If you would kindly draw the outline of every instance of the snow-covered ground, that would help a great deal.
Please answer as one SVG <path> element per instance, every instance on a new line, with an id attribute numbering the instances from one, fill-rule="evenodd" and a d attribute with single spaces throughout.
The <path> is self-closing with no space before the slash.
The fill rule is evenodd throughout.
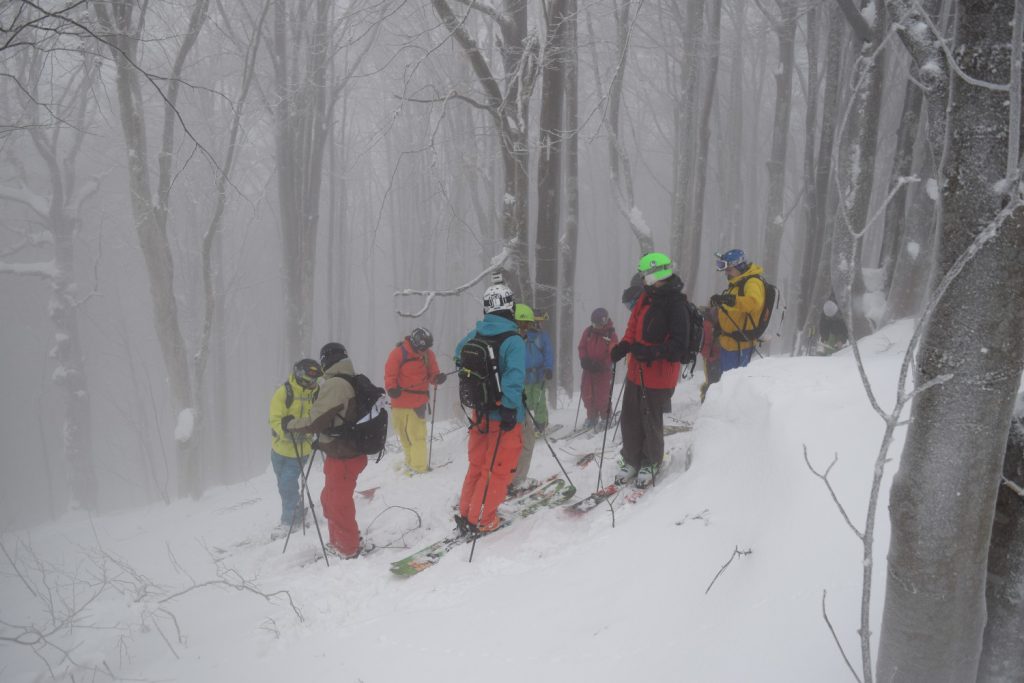
<path id="1" fill-rule="evenodd" d="M 696 380 L 686 380 L 677 391 L 667 424 L 693 424 L 693 429 L 666 438 L 672 461 L 651 491 L 633 505 L 616 501 L 614 517 L 605 506 L 576 519 L 557 509 L 543 511 L 478 542 L 472 564 L 465 545 L 420 575 L 403 580 L 389 573 L 389 563 L 446 534 L 465 468 L 465 431 L 455 423 L 437 424 L 432 472 L 411 479 L 396 470 L 402 456 L 392 451 L 361 475 L 356 507 L 365 537 L 390 547 L 353 561 L 313 561 L 319 547 L 314 529 L 292 539 L 284 555 L 281 541 L 266 541 L 280 508 L 272 472 L 238 485 L 210 490 L 198 501 L 186 500 L 94 518 L 72 513 L 56 523 L 1 537 L 6 554 L 0 579 L 0 635 L 35 645 L 0 642 L 0 681 L 76 680 L 227 681 L 585 681 L 814 682 L 846 680 L 850 676 L 822 616 L 823 591 L 832 624 L 853 662 L 860 661 L 857 636 L 861 589 L 861 547 L 823 485 L 804 464 L 803 448 L 821 472 L 838 456 L 829 478 L 854 523 L 861 528 L 883 425 L 868 403 L 852 357 L 847 350 L 831 358 L 759 358 L 746 369 L 728 373 L 699 406 Z M 903 321 L 862 342 L 866 366 L 883 406 L 892 404 L 899 366 L 911 329 Z M 899 429 L 887 473 L 876 534 L 873 632 L 878 629 L 888 542 L 887 495 L 904 434 Z M 582 495 L 597 485 L 598 463 L 576 467 L 576 456 L 600 448 L 600 436 L 552 443 Z M 543 442 L 537 442 L 531 476 L 543 477 L 559 470 Z M 572 424 L 576 403 L 553 413 L 551 423 Z M 605 483 L 615 471 L 616 446 L 610 443 L 604 465 Z M 312 487 L 318 495 L 323 479 L 315 466 Z M 72 613 L 76 626 L 52 630 Z"/>

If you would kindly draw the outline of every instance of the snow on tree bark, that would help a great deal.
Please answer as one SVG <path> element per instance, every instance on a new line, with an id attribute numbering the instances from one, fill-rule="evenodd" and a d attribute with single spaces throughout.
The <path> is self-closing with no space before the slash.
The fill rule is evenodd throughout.
<path id="1" fill-rule="evenodd" d="M 1019 194 L 1009 197 L 996 191 L 1005 170 L 1008 121 L 1004 93 L 958 77 L 951 100 L 949 119 L 950 141 L 944 173 L 942 230 L 937 269 L 941 275 L 970 248 L 977 251 L 937 304 L 925 330 L 918 356 L 917 386 L 946 374 L 952 378 L 916 397 L 901 462 L 890 492 L 891 535 L 887 586 L 877 670 L 879 680 L 924 681 L 968 681 L 977 679 L 986 619 L 986 569 L 1009 426 L 1024 362 L 1024 307 L 1006 304 L 1024 299 L 1024 215 Z M 1009 76 L 1009 48 L 1014 0 L 989 0 L 959 4 L 955 53 L 961 70 L 981 82 L 1006 83 Z M 934 92 L 926 92 L 930 111 L 937 106 Z M 944 118 L 928 124 L 946 126 Z"/>

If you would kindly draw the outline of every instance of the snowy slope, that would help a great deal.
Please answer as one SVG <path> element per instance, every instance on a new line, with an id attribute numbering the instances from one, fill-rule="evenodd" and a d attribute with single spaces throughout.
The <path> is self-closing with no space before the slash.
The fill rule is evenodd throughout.
<path id="1" fill-rule="evenodd" d="M 77 626 L 40 639 L 38 633 L 21 636 L 33 645 L 0 644 L 0 681 L 50 680 L 48 668 L 62 681 L 77 667 L 99 671 L 94 680 L 124 678 L 196 682 L 310 680 L 419 681 L 838 681 L 850 676 L 822 617 L 822 592 L 827 589 L 829 616 L 852 660 L 857 661 L 862 549 L 821 483 L 803 460 L 803 446 L 820 472 L 838 455 L 829 477 L 855 525 L 861 527 L 883 424 L 868 403 L 848 351 L 830 358 L 760 358 L 746 369 L 728 374 L 699 407 L 694 379 L 680 385 L 668 423 L 693 423 L 693 429 L 666 439 L 673 460 L 653 490 L 631 506 L 617 500 L 614 521 L 606 506 L 577 519 L 550 509 L 479 541 L 472 564 L 464 546 L 424 573 L 406 580 L 390 575 L 388 564 L 446 533 L 465 467 L 465 433 L 457 424 L 438 425 L 432 473 L 411 479 L 396 471 L 397 452 L 363 473 L 357 503 L 364 535 L 387 548 L 355 561 L 315 562 L 316 531 L 292 538 L 284 555 L 281 541 L 265 542 L 279 506 L 272 472 L 240 485 L 210 490 L 200 501 L 179 501 L 92 519 L 77 513 L 28 533 L 4 534 L 1 541 L 20 571 L 4 559 L 1 621 L 48 632 L 47 595 L 56 595 L 55 619 L 73 611 Z M 866 365 L 883 405 L 892 403 L 895 379 L 911 328 L 903 322 L 864 342 Z M 600 447 L 599 436 L 552 444 L 581 493 L 596 487 L 598 464 L 576 468 L 575 456 Z M 888 538 L 885 488 L 878 527 L 874 623 L 877 632 Z M 543 442 L 538 442 L 531 475 L 541 477 L 559 470 Z M 552 423 L 572 423 L 576 404 L 554 412 Z M 611 445 L 605 461 L 605 483 L 617 467 Z M 93 673 L 79 670 L 74 680 L 92 680 Z M 323 476 L 314 471 L 313 490 L 319 492 Z"/>

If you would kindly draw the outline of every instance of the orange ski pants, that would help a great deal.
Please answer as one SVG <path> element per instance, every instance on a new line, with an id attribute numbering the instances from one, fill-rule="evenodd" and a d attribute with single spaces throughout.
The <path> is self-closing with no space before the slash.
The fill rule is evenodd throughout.
<path id="1" fill-rule="evenodd" d="M 327 457 L 324 462 L 325 483 L 321 495 L 321 502 L 324 516 L 327 521 L 330 542 L 342 555 L 353 556 L 359 551 L 361 538 L 356 518 L 354 495 L 358 476 L 367 465 L 368 459 L 365 454 L 354 458 L 342 459 Z"/>
<path id="2" fill-rule="evenodd" d="M 488 526 L 493 521 L 498 507 L 506 498 L 508 485 L 516 469 L 522 445 L 522 424 L 517 424 L 511 431 L 501 432 L 499 420 L 484 421 L 489 427 L 484 433 L 479 432 L 481 425 L 472 428 L 469 435 L 468 448 L 469 467 L 463 485 L 459 505 L 460 514 L 472 524 Z"/>

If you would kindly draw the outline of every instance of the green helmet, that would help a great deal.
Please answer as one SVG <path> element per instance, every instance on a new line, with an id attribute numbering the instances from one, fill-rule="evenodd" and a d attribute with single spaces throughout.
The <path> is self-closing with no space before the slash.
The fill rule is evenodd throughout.
<path id="1" fill-rule="evenodd" d="M 661 280 L 668 278 L 673 274 L 672 267 L 672 261 L 666 254 L 658 252 L 651 252 L 641 257 L 637 269 L 644 279 L 645 285 L 652 285 Z"/>
<path id="2" fill-rule="evenodd" d="M 515 304 L 514 317 L 517 322 L 535 322 L 535 317 L 532 308 L 524 304 L 519 304 Z"/>

